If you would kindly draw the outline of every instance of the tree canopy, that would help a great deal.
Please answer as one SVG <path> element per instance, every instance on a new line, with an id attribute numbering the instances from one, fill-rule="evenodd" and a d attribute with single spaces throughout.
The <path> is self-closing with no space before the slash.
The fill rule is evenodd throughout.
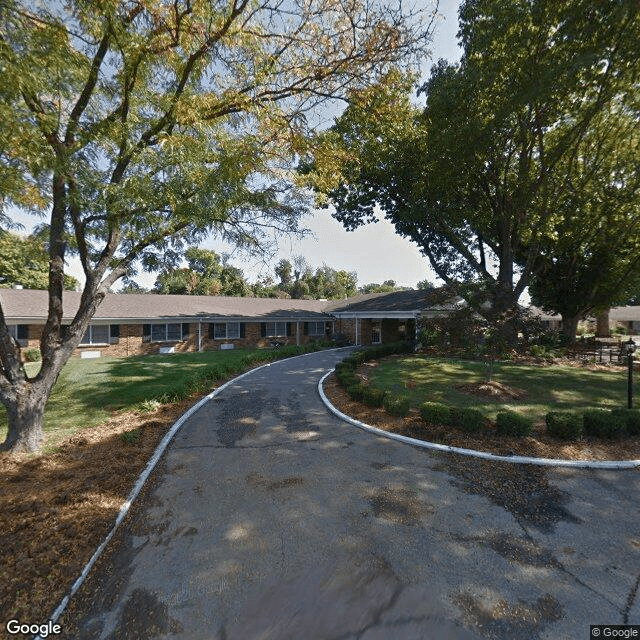
<path id="1" fill-rule="evenodd" d="M 49 266 L 45 244 L 36 234 L 24 238 L 6 231 L 0 233 L 0 287 L 7 287 L 20 286 L 26 289 L 46 289 L 48 284 Z M 68 290 L 75 290 L 79 285 L 78 281 L 72 276 L 65 274 L 64 279 L 64 288 Z"/>
<path id="2" fill-rule="evenodd" d="M 553 252 L 554 240 L 565 219 L 558 205 L 567 189 L 575 162 L 594 128 L 604 126 L 616 138 L 620 115 L 638 106 L 637 67 L 640 43 L 640 26 L 637 3 L 631 1 L 543 0 L 504 2 L 500 0 L 467 0 L 460 7 L 460 36 L 463 54 L 459 65 L 440 61 L 419 91 L 427 97 L 424 110 L 414 106 L 409 99 L 415 78 L 392 71 L 375 87 L 353 92 L 350 106 L 329 131 L 321 134 L 322 147 L 300 166 L 309 183 L 336 209 L 334 216 L 350 229 L 375 220 L 380 212 L 394 224 L 398 233 L 415 241 L 440 279 L 455 287 L 480 313 L 514 337 L 518 300 L 535 275 L 544 270 L 541 252 Z"/>
<path id="3" fill-rule="evenodd" d="M 108 2 L 31 3 L 24 0 L 4 0 L 0 5 L 0 182 L 3 221 L 8 223 L 6 206 L 13 205 L 47 215 L 49 226 L 49 310 L 41 341 L 42 367 L 33 380 L 24 373 L 18 344 L 10 337 L 0 308 L 0 397 L 9 414 L 9 434 L 4 448 L 34 450 L 42 439 L 41 420 L 45 402 L 62 366 L 79 343 L 90 320 L 110 286 L 139 267 L 159 269 L 175 263 L 186 243 L 195 244 L 208 233 L 251 250 L 263 250 L 273 235 L 298 233 L 306 200 L 286 179 L 294 156 L 307 150 L 308 117 L 319 104 L 346 97 L 349 88 L 370 85 L 393 64 L 413 64 L 429 39 L 428 11 L 412 13 L 369 0 L 303 0 L 254 2 L 250 0 L 162 1 L 115 0 Z M 67 327 L 62 325 L 62 297 L 68 237 L 74 238 L 86 281 L 76 316 Z"/>

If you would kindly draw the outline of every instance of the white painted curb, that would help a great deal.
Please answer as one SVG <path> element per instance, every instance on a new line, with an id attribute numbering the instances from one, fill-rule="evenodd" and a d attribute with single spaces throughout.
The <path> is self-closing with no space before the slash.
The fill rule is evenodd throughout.
<path id="1" fill-rule="evenodd" d="M 83 583 L 92 568 L 110 541 L 127 514 L 133 502 L 139 494 L 144 484 L 155 467 L 172 439 L 187 420 L 204 405 L 228 387 L 244 377 L 263 368 L 269 367 L 280 362 L 284 362 L 310 355 L 343 349 L 351 347 L 337 347 L 308 353 L 272 361 L 254 368 L 228 381 L 200 400 L 175 422 L 159 444 L 134 486 L 126 500 L 122 505 L 113 526 L 103 541 L 98 547 L 83 569 L 80 575 L 73 584 L 69 592 L 63 599 L 50 618 L 51 623 L 55 624 L 66 608 L 70 600 Z M 43 640 L 39 634 L 33 640 Z"/>
<path id="2" fill-rule="evenodd" d="M 468 449 L 428 442 L 392 433 L 366 424 L 348 416 L 340 411 L 329 401 L 324 392 L 323 387 L 324 380 L 336 369 L 333 369 L 323 376 L 318 384 L 318 392 L 323 402 L 329 410 L 341 419 L 355 426 L 371 433 L 407 444 L 427 449 L 452 453 L 494 461 L 544 466 L 598 469 L 628 469 L 640 467 L 640 460 L 610 461 L 592 461 L 553 459 L 518 456 L 504 456 Z"/>

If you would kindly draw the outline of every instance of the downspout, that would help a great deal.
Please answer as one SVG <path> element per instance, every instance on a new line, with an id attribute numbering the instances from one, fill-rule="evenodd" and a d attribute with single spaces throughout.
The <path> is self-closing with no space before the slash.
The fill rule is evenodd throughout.
<path id="1" fill-rule="evenodd" d="M 202 325 L 201 321 L 199 321 L 198 326 L 198 352 L 202 352 L 202 334 L 201 329 Z"/>
<path id="2" fill-rule="evenodd" d="M 299 346 L 300 344 L 300 340 L 299 321 L 296 321 L 296 345 Z"/>
<path id="3" fill-rule="evenodd" d="M 359 346 L 359 319 L 356 313 L 355 320 L 355 340 L 356 346 Z"/>

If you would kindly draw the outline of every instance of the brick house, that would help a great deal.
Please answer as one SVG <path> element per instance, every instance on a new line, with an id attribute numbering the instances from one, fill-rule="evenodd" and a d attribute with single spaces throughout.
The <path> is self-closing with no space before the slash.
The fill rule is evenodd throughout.
<path id="1" fill-rule="evenodd" d="M 79 357 L 122 356 L 162 352 L 215 350 L 243 347 L 268 347 L 275 341 L 281 344 L 305 344 L 313 339 L 340 337 L 352 344 L 363 345 L 384 343 L 414 337 L 417 318 L 446 313 L 447 306 L 434 303 L 432 293 L 424 291 L 401 291 L 389 293 L 362 295 L 340 301 L 145 294 L 107 294 L 91 322 L 76 353 Z M 48 293 L 44 290 L 0 289 L 0 303 L 11 333 L 23 347 L 38 347 L 47 312 Z M 63 298 L 63 321 L 70 322 L 79 304 L 81 292 L 65 292 Z"/>

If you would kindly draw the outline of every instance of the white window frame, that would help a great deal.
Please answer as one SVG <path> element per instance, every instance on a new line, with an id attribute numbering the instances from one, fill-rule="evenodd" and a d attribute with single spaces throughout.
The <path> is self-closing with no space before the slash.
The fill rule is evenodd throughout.
<path id="1" fill-rule="evenodd" d="M 216 340 L 241 339 L 241 331 L 240 322 L 214 322 L 214 334 L 213 339 Z M 222 326 L 226 327 L 225 328 L 224 335 L 216 335 L 217 329 Z"/>
<path id="2" fill-rule="evenodd" d="M 10 336 L 22 347 L 28 346 L 28 338 L 26 339 L 22 338 L 18 339 L 18 326 L 20 325 L 15 324 L 7 325 Z"/>
<path id="3" fill-rule="evenodd" d="M 108 345 L 110 337 L 110 325 L 104 325 L 90 324 L 84 334 L 79 346 L 102 345 Z M 94 337 L 94 329 L 106 329 L 106 340 L 96 340 Z M 84 341 L 88 333 L 89 337 L 89 341 Z"/>
<path id="4" fill-rule="evenodd" d="M 307 323 L 307 331 L 309 336 L 324 336 L 326 331 L 326 321 L 311 321 Z M 319 325 L 321 327 L 321 331 L 317 331 Z M 312 331 L 312 326 L 315 326 L 315 331 Z"/>
<path id="5" fill-rule="evenodd" d="M 150 336 L 142 336 L 148 338 L 144 342 L 158 343 L 167 342 L 180 342 L 185 340 L 182 328 L 182 323 L 145 323 L 150 325 Z M 154 328 L 158 328 L 160 327 L 164 327 L 164 338 L 156 339 L 154 337 Z M 169 337 L 169 326 L 179 327 L 179 337 Z"/>
<path id="6" fill-rule="evenodd" d="M 266 322 L 265 333 L 265 337 L 269 338 L 282 337 L 287 337 L 287 321 L 283 322 Z M 280 330 L 283 326 L 283 332 Z M 282 325 L 279 329 L 278 325 Z"/>
<path id="7" fill-rule="evenodd" d="M 382 344 L 382 320 L 372 320 L 371 323 L 371 344 Z M 378 340 L 374 340 L 374 335 L 375 337 L 377 333 Z"/>

